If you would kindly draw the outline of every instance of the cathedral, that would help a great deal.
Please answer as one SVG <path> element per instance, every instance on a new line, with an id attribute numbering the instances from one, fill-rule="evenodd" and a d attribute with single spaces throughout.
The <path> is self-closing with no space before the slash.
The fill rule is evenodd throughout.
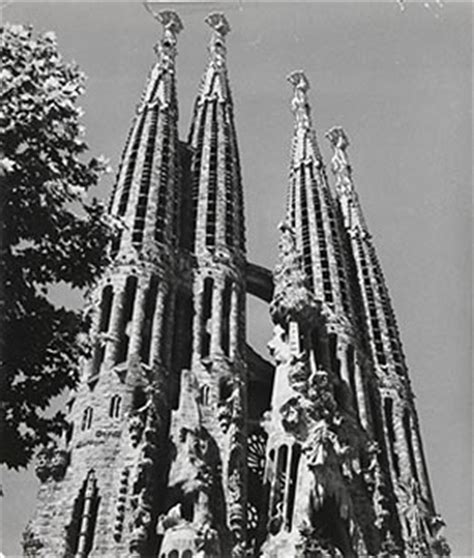
<path id="1" fill-rule="evenodd" d="M 407 366 L 389 293 L 354 185 L 348 154 L 349 139 L 343 129 L 335 126 L 325 134 L 333 153 L 328 177 L 311 119 L 308 77 L 300 70 L 289 74 L 294 129 L 287 134 L 291 149 L 285 219 L 279 226 L 278 260 L 273 271 L 247 260 L 243 192 L 233 104 L 226 59 L 226 37 L 231 27 L 223 14 L 213 13 L 206 18 L 210 33 L 208 61 L 198 91 L 187 142 L 179 139 L 176 71 L 177 38 L 183 27 L 175 11 L 157 13 L 164 32 L 156 47 L 157 58 L 139 102 L 123 152 L 109 206 L 111 216 L 124 225 L 110 247 L 111 264 L 89 294 L 86 311 L 91 317 L 91 357 L 83 363 L 81 381 L 66 407 L 69 427 L 60 440 L 40 451 L 35 468 L 40 484 L 36 510 L 23 535 L 25 557 L 170 558 L 413 557 L 449 555 L 449 547 L 442 533 L 443 522 L 435 510 Z M 268 358 L 257 353 L 246 340 L 246 295 L 265 301 L 274 326 Z"/>

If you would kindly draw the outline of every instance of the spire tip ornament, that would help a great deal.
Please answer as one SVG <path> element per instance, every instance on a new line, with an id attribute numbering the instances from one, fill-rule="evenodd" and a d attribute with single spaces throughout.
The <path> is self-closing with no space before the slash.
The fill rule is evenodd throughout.
<path id="1" fill-rule="evenodd" d="M 339 126 L 335 126 L 329 130 L 325 135 L 325 136 L 329 141 L 333 147 L 338 149 L 345 150 L 349 147 L 350 143 L 347 135 L 343 128 Z"/>
<path id="2" fill-rule="evenodd" d="M 212 12 L 205 18 L 205 22 L 216 32 L 220 35 L 224 37 L 231 31 L 230 25 L 224 14 L 217 12 Z"/>
<path id="3" fill-rule="evenodd" d="M 308 78 L 303 70 L 297 70 L 290 73 L 287 77 L 287 81 L 294 86 L 295 90 L 299 90 L 305 93 L 310 89 L 310 84 Z"/>
<path id="4" fill-rule="evenodd" d="M 143 3 L 145 8 L 151 15 L 151 16 L 163 26 L 164 34 L 170 33 L 174 38 L 184 29 L 182 21 L 177 12 L 170 10 L 161 10 L 158 12 L 154 11 L 153 7 L 153 3 L 146 0 Z"/>
<path id="5" fill-rule="evenodd" d="M 311 111 L 307 97 L 307 93 L 310 88 L 310 83 L 303 70 L 295 70 L 287 76 L 287 81 L 292 84 L 294 88 L 294 92 L 291 104 L 291 109 L 295 116 L 296 120 L 296 126 L 305 129 L 311 129 L 311 119 L 310 115 Z"/>

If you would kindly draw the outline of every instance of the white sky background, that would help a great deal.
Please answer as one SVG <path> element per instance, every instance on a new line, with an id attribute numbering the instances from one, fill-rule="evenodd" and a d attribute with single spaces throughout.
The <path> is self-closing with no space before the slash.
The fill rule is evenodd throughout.
<path id="1" fill-rule="evenodd" d="M 179 38 L 178 83 L 181 139 L 187 138 L 192 104 L 207 57 L 208 29 L 203 20 L 207 12 L 218 9 L 226 12 L 233 30 L 228 37 L 228 60 L 242 164 L 250 260 L 272 268 L 276 262 L 277 225 L 284 215 L 292 121 L 289 105 L 291 89 L 284 79 L 291 70 L 303 68 L 311 81 L 310 99 L 319 142 L 327 164 L 331 154 L 323 135 L 332 125 L 342 125 L 348 133 L 355 181 L 392 296 L 410 369 L 437 508 L 448 524 L 447 534 L 455 556 L 471 556 L 471 369 L 470 365 L 471 153 L 471 50 L 472 4 L 447 2 L 437 17 L 419 4 L 410 4 L 403 14 L 394 2 L 225 4 L 172 3 L 183 19 L 185 29 Z M 55 30 L 65 60 L 75 59 L 88 76 L 87 91 L 81 103 L 86 112 L 84 121 L 92 154 L 106 154 L 116 169 L 130 122 L 154 57 L 152 46 L 160 36 L 160 28 L 138 3 L 36 3 L 12 3 L 4 9 L 4 20 L 33 24 L 37 30 Z M 8 556 L 20 555 L 20 534 L 33 511 L 37 481 L 31 472 L 4 475 L 2 551 Z M 249 334 L 261 353 L 271 334 L 265 306 L 251 303 Z M 60 291 L 59 297 L 65 304 L 79 301 L 78 295 Z M 104 197 L 110 189 L 111 178 L 104 181 L 97 194 Z"/>

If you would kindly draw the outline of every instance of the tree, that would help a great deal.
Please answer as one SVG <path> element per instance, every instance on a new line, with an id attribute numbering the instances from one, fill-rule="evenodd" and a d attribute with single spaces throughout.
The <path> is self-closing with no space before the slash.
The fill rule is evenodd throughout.
<path id="1" fill-rule="evenodd" d="M 1 444 L 0 462 L 15 468 L 27 465 L 37 447 L 61 431 L 65 424 L 63 415 L 46 416 L 45 411 L 52 399 L 77 383 L 80 357 L 88 353 L 87 341 L 77 339 L 87 330 L 87 321 L 81 313 L 55 305 L 48 297 L 48 287 L 61 282 L 79 288 L 89 287 L 108 262 L 106 247 L 115 231 L 103 206 L 96 199 L 88 200 L 87 193 L 105 171 L 106 163 L 102 158 L 83 159 L 87 146 L 83 138 L 84 130 L 80 123 L 81 110 L 75 103 L 83 92 L 85 77 L 76 65 L 65 63 L 58 52 L 54 33 L 35 36 L 32 27 L 6 24 L 0 31 L 1 39 L 0 100 L 0 162 L 1 194 L 0 199 L 2 292 L 0 297 L 2 321 L 1 338 L 0 430 Z"/>

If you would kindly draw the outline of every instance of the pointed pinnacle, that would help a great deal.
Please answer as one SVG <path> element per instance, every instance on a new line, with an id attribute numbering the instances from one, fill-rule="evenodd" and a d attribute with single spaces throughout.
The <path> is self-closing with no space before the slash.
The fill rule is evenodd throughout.
<path id="1" fill-rule="evenodd" d="M 294 86 L 294 92 L 291 104 L 291 109 L 295 116 L 297 126 L 307 129 L 311 127 L 311 121 L 310 114 L 311 110 L 307 98 L 307 92 L 310 87 L 309 82 L 305 74 L 302 70 L 298 70 L 291 73 L 286 79 Z"/>

